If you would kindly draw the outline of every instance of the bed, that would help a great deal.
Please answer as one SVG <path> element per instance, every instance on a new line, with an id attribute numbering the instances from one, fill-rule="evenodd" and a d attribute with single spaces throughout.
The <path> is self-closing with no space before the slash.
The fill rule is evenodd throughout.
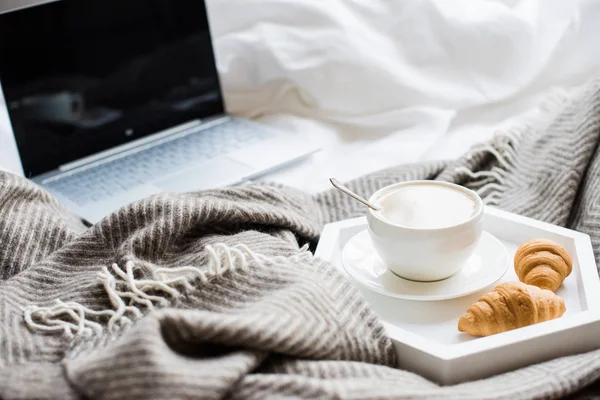
<path id="1" fill-rule="evenodd" d="M 480 1 L 464 6 L 464 2 L 435 1 L 391 1 L 207 0 L 218 65 L 229 112 L 254 118 L 261 122 L 318 144 L 323 149 L 309 159 L 260 178 L 296 187 L 314 193 L 329 187 L 327 178 L 333 176 L 343 181 L 396 164 L 457 157 L 475 143 L 489 139 L 499 130 L 508 130 L 515 119 L 525 118 L 539 111 L 538 105 L 550 99 L 560 99 L 560 90 L 584 83 L 600 65 L 600 53 L 593 51 L 600 31 L 595 21 L 600 17 L 600 4 L 594 1 L 528 0 Z M 0 109 L 0 166 L 16 173 L 20 169 L 5 109 Z M 13 7 L 26 4 L 26 0 L 16 0 L 3 7 Z"/>
<path id="2" fill-rule="evenodd" d="M 564 358 L 483 380 L 443 388 L 398 367 L 393 347 L 374 314 L 351 285 L 308 249 L 318 240 L 323 223 L 360 216 L 365 209 L 334 190 L 313 197 L 291 188 L 256 185 L 208 192 L 203 195 L 165 193 L 125 207 L 90 229 L 57 205 L 56 200 L 27 180 L 0 172 L 0 224 L 6 244 L 0 253 L 0 313 L 2 340 L 0 388 L 1 398 L 97 398 L 227 396 L 234 398 L 298 397 L 383 398 L 392 395 L 425 398 L 563 397 L 596 380 L 600 366 L 598 351 Z M 546 112 L 568 97 L 563 92 L 588 80 L 600 64 L 600 55 L 594 52 L 599 34 L 600 5 L 593 1 L 533 0 L 459 2 L 441 1 L 209 0 L 215 44 L 228 110 L 320 144 L 323 150 L 310 159 L 264 177 L 314 193 L 328 187 L 327 177 L 347 180 L 390 165 L 457 157 L 474 144 L 542 112 L 551 115 L 554 129 L 536 128 L 514 143 L 505 135 L 504 153 L 515 157 L 503 170 L 502 155 L 491 164 L 485 148 L 456 164 L 428 163 L 426 168 L 397 168 L 394 174 L 372 174 L 353 183 L 361 194 L 408 177 L 423 179 L 434 176 L 466 183 L 500 209 L 589 233 L 598 258 L 597 200 L 600 196 L 598 144 L 600 140 L 600 80 L 592 81 L 584 95 L 560 112 Z M 12 172 L 19 169 L 4 107 L 0 107 L 0 164 Z M 498 183 L 466 178 L 478 175 L 498 179 Z"/>

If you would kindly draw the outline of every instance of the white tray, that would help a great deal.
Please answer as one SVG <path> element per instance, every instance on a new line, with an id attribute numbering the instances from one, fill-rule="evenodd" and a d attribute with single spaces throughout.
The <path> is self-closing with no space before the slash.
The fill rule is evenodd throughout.
<path id="1" fill-rule="evenodd" d="M 441 384 L 450 384 L 483 378 L 554 358 L 588 351 L 600 347 L 600 283 L 590 239 L 588 235 L 531 219 L 486 206 L 483 229 L 500 239 L 507 246 L 510 262 L 509 269 L 501 281 L 517 281 L 512 262 L 517 247 L 526 241 L 537 238 L 548 238 L 564 246 L 573 258 L 573 271 L 556 293 L 565 300 L 567 310 L 562 318 L 487 337 L 476 338 L 458 331 L 457 323 L 468 307 L 490 288 L 459 299 L 429 302 L 423 302 L 394 299 L 355 285 L 382 320 L 386 330 L 396 346 L 401 368 L 415 372 Z M 362 217 L 329 224 L 325 226 L 315 255 L 327 260 L 337 267 L 354 283 L 344 270 L 341 261 L 341 251 L 345 243 L 357 233 L 366 228 L 366 219 Z"/>

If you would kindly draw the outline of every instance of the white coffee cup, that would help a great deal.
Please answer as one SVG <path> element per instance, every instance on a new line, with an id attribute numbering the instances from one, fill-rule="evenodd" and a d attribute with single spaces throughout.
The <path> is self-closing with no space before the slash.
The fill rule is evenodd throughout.
<path id="1" fill-rule="evenodd" d="M 467 196 L 474 204 L 472 215 L 454 225 L 441 227 L 428 227 L 424 228 L 405 226 L 391 222 L 380 212 L 369 209 L 367 216 L 369 232 L 376 251 L 392 272 L 399 276 L 410 280 L 421 281 L 434 281 L 448 278 L 460 270 L 472 254 L 482 233 L 483 203 L 480 197 L 473 191 L 461 186 L 450 183 L 438 181 L 408 181 L 384 187 L 373 194 L 369 200 L 376 203 L 391 193 L 401 190 L 413 185 L 424 185 L 455 190 Z"/>

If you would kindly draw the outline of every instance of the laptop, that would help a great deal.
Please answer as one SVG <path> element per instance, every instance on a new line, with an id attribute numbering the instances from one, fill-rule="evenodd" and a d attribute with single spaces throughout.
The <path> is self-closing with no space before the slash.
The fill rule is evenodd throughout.
<path id="1" fill-rule="evenodd" d="M 201 0 L 62 0 L 48 2 L 0 14 L 0 82 L 24 174 L 54 194 L 72 211 L 92 223 L 128 203 L 162 191 L 192 191 L 243 183 L 305 157 L 318 150 L 296 135 L 271 129 L 251 121 L 226 114 L 214 57 L 205 3 Z"/>

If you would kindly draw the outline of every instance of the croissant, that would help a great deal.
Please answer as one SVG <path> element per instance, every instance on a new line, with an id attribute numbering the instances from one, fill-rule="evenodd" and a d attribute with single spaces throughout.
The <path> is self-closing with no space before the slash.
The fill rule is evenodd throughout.
<path id="1" fill-rule="evenodd" d="M 557 318 L 563 315 L 566 309 L 563 299 L 550 291 L 520 282 L 507 282 L 497 286 L 490 292 L 482 296 L 477 302 L 470 306 L 465 315 L 461 317 L 458 323 L 458 330 L 476 336 L 487 336 Z"/>
<path id="2" fill-rule="evenodd" d="M 533 285 L 555 292 L 572 270 L 572 261 L 566 250 L 558 244 L 550 240 L 544 239 L 537 239 L 528 242 L 519 247 L 514 258 L 514 268 L 519 280 L 527 284 Z"/>

